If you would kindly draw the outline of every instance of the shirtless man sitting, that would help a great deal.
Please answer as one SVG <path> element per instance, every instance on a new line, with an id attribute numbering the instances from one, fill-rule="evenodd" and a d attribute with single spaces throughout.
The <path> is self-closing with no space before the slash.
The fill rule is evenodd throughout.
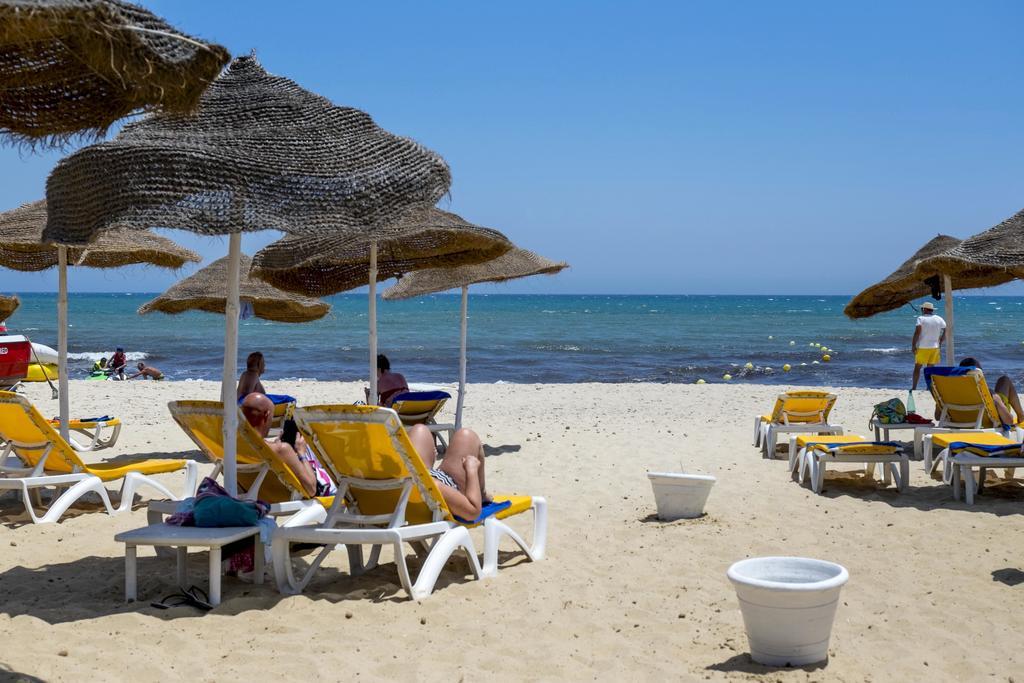
<path id="1" fill-rule="evenodd" d="M 164 374 L 158 369 L 152 366 L 147 366 L 140 361 L 137 365 L 138 372 L 128 377 L 128 379 L 147 379 L 160 380 L 164 379 Z"/>
<path id="2" fill-rule="evenodd" d="M 294 448 L 279 438 L 273 440 L 267 439 L 273 415 L 274 405 L 266 395 L 256 392 L 247 394 L 241 405 L 241 409 L 247 421 L 267 442 L 270 447 L 281 460 L 286 463 L 299 480 L 308 496 L 330 496 L 336 493 L 336 485 L 308 447 L 301 434 L 297 434 Z"/>

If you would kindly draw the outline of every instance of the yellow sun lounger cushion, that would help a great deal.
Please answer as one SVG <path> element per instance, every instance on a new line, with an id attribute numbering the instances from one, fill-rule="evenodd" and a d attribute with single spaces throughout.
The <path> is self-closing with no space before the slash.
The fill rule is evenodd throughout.
<path id="1" fill-rule="evenodd" d="M 113 427 L 121 424 L 120 418 L 108 418 L 103 420 L 89 419 L 73 419 L 69 420 L 68 425 L 70 429 L 86 429 L 93 428 L 97 426 L 104 426 Z M 59 426 L 59 418 L 49 419 L 50 425 Z"/>
<path id="2" fill-rule="evenodd" d="M 152 474 L 178 471 L 185 467 L 187 461 L 183 459 L 166 460 L 162 459 L 133 460 L 127 459 L 95 464 L 88 464 L 81 460 L 78 454 L 28 400 L 22 396 L 9 392 L 0 392 L 0 441 L 10 442 L 12 452 L 29 467 L 36 467 L 45 455 L 44 472 L 68 474 L 81 472 L 94 475 L 105 481 L 120 479 L 130 472 Z"/>
<path id="3" fill-rule="evenodd" d="M 954 433 L 933 433 L 931 437 L 934 447 L 941 449 L 948 448 L 951 444 L 959 442 L 965 442 L 974 444 L 990 446 L 1015 445 L 1020 446 L 1020 444 L 996 432 L 956 432 Z"/>
<path id="4" fill-rule="evenodd" d="M 261 469 L 265 466 L 273 476 L 265 476 L 258 490 L 251 492 L 262 501 L 276 503 L 308 499 L 306 491 L 290 467 L 282 461 L 250 424 L 239 414 L 236 443 L 236 463 L 248 468 L 237 473 L 238 485 L 247 492 L 253 487 Z M 170 402 L 168 406 L 174 420 L 210 460 L 219 464 L 223 462 L 224 452 L 222 440 L 223 416 L 222 403 L 214 401 L 184 400 Z M 328 509 L 333 502 L 333 497 L 316 498 Z"/>
<path id="5" fill-rule="evenodd" d="M 865 441 L 864 437 L 852 434 L 846 435 L 824 435 L 802 434 L 796 437 L 796 443 L 798 448 L 803 448 L 813 443 L 856 443 Z"/>
<path id="6" fill-rule="evenodd" d="M 793 391 L 780 395 L 777 399 L 771 415 L 762 416 L 762 421 L 780 424 L 786 422 L 791 424 L 800 423 L 812 423 L 827 422 L 830 412 L 834 405 L 837 397 L 827 392 L 817 391 Z"/>
<path id="7" fill-rule="evenodd" d="M 808 448 L 815 451 L 830 453 L 837 453 L 849 455 L 887 455 L 899 453 L 902 449 L 896 445 L 885 444 L 866 442 L 868 443 L 856 443 L 842 444 L 837 446 L 829 443 L 813 443 Z"/>

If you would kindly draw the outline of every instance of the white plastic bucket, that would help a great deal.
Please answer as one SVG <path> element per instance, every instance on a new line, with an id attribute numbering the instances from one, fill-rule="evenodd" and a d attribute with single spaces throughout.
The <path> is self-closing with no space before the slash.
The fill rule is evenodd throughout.
<path id="1" fill-rule="evenodd" d="M 794 557 L 759 557 L 736 562 L 726 572 L 737 593 L 749 643 L 751 657 L 756 662 L 771 666 L 802 666 L 826 660 L 832 626 L 841 589 L 849 577 L 847 570 L 840 565 L 822 560 Z"/>
<path id="2" fill-rule="evenodd" d="M 670 521 L 682 518 L 695 518 L 704 515 L 704 507 L 712 487 L 716 480 L 714 476 L 692 474 L 653 472 L 648 472 L 647 475 L 651 483 L 655 498 L 658 518 L 665 521 Z"/>

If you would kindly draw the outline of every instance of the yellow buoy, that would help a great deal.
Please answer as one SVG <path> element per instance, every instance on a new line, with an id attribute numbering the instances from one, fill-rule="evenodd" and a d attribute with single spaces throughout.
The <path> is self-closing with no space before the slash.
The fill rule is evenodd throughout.
<path id="1" fill-rule="evenodd" d="M 37 363 L 28 365 L 26 375 L 23 381 L 30 382 L 44 382 L 48 379 L 52 381 L 58 379 L 58 366 L 55 364 L 47 364 L 41 365 Z"/>
<path id="2" fill-rule="evenodd" d="M 706 383 L 704 379 L 703 378 L 696 380 L 696 384 L 704 384 Z"/>
<path id="3" fill-rule="evenodd" d="M 773 340 L 774 337 L 771 335 L 769 335 L 768 338 L 769 340 Z"/>
<path id="4" fill-rule="evenodd" d="M 829 362 L 831 359 L 830 355 L 826 354 L 822 356 L 822 361 L 827 362 Z"/>
<path id="5" fill-rule="evenodd" d="M 784 372 L 789 372 L 791 369 L 791 365 L 789 364 L 784 364 L 782 369 L 783 369 Z"/>
<path id="6" fill-rule="evenodd" d="M 722 379 L 726 381 L 730 381 L 732 378 L 731 374 L 727 374 L 729 373 L 723 375 Z"/>
<path id="7" fill-rule="evenodd" d="M 754 367 L 754 366 L 751 362 L 747 362 L 744 366 L 744 368 L 748 370 L 752 370 Z"/>

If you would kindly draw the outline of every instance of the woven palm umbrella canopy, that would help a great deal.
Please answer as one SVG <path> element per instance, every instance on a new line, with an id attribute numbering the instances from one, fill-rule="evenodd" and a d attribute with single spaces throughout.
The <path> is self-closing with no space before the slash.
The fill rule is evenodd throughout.
<path id="1" fill-rule="evenodd" d="M 954 360 L 954 313 L 952 291 L 996 286 L 1010 281 L 1024 273 L 1024 211 L 985 232 L 963 241 L 953 237 L 939 235 L 924 246 L 887 278 L 857 295 L 843 310 L 847 316 L 856 319 L 895 309 L 917 298 L 930 295 L 937 300 L 945 294 L 946 342 L 946 362 L 952 364 Z M 1014 266 L 1014 244 L 1016 244 L 1016 266 Z"/>
<path id="2" fill-rule="evenodd" d="M 958 245 L 962 241 L 957 238 L 940 234 L 923 246 L 886 278 L 857 294 L 847 305 L 844 310 L 845 315 L 853 319 L 865 318 L 884 312 L 896 309 L 916 299 L 930 295 L 937 300 L 941 298 L 937 279 L 928 281 L 928 277 L 917 272 L 917 265 L 923 259 L 940 254 Z"/>
<path id="3" fill-rule="evenodd" d="M 178 245 L 171 240 L 148 231 L 116 229 L 100 235 L 96 241 L 84 247 L 66 247 L 67 260 L 70 265 L 103 268 L 112 268 L 141 263 L 176 269 L 190 262 L 198 262 L 202 259 L 194 252 Z M 38 271 L 57 266 L 59 260 L 59 246 L 42 242 L 42 235 L 47 219 L 46 200 L 39 200 L 0 214 L 0 266 L 21 271 Z"/>
<path id="4" fill-rule="evenodd" d="M 968 238 L 946 251 L 923 259 L 917 269 L 926 273 L 939 273 L 950 276 L 955 282 L 967 279 L 977 282 L 976 287 L 995 286 L 1016 278 L 1024 278 L 1024 211 L 1021 211 L 988 230 Z"/>
<path id="5" fill-rule="evenodd" d="M 456 412 L 456 428 L 461 428 L 467 375 L 468 287 L 473 284 L 492 282 L 505 282 L 510 280 L 544 274 L 553 275 L 568 267 L 567 262 L 556 262 L 525 249 L 515 248 L 502 256 L 482 264 L 451 268 L 437 268 L 417 271 L 402 277 L 398 283 L 382 293 L 385 300 L 404 299 L 446 291 L 458 287 L 461 291 L 460 357 L 459 390 Z"/>
<path id="6" fill-rule="evenodd" d="M 67 364 L 67 264 L 98 268 L 113 268 L 136 264 L 146 264 L 175 269 L 189 262 L 201 262 L 200 255 L 150 231 L 114 230 L 104 234 L 95 242 L 82 248 L 65 248 L 41 242 L 47 219 L 47 208 L 45 200 L 40 200 L 0 214 L 0 266 L 21 271 L 38 271 L 57 266 L 59 270 L 58 277 L 58 371 L 60 422 L 61 434 L 66 438 L 69 407 Z"/>
<path id="7" fill-rule="evenodd" d="M 20 299 L 16 296 L 0 296 L 0 322 L 6 320 L 20 305 Z"/>
<path id="8" fill-rule="evenodd" d="M 253 262 L 253 275 L 285 290 L 316 296 L 328 295 L 369 284 L 369 319 L 370 397 L 377 397 L 377 379 L 376 286 L 379 279 L 387 279 L 420 269 L 446 265 L 451 267 L 475 264 L 500 256 L 513 247 L 512 243 L 498 231 L 472 224 L 455 214 L 425 204 L 406 211 L 397 221 L 386 225 L 355 228 L 311 241 L 304 241 L 296 237 L 285 237 L 258 252 Z"/>
<path id="9" fill-rule="evenodd" d="M 57 145 L 76 135 L 102 134 L 113 122 L 137 110 L 162 110 L 186 113 L 194 109 L 204 88 L 214 79 L 230 58 L 226 49 L 180 33 L 157 16 L 136 5 L 118 0 L 0 0 L 0 89 L 3 105 L 0 109 L 0 131 L 12 139 L 32 142 L 45 139 Z"/>
<path id="10" fill-rule="evenodd" d="M 336 105 L 287 79 L 268 74 L 252 56 L 237 59 L 204 91 L 194 117 L 157 114 L 127 125 L 113 140 L 88 147 L 59 162 L 48 181 L 49 218 L 45 236 L 60 244 L 79 245 L 114 227 L 144 228 L 159 227 L 177 228 L 207 235 L 230 234 L 222 399 L 224 403 L 225 488 L 236 492 L 235 444 L 238 413 L 234 402 L 236 365 L 241 232 L 274 229 L 295 235 L 322 236 L 354 226 L 389 224 L 411 205 L 435 202 L 449 190 L 450 172 L 442 157 L 413 141 L 384 132 L 365 112 Z"/>
<path id="11" fill-rule="evenodd" d="M 225 256 L 175 284 L 165 292 L 138 309 L 139 315 L 156 311 L 175 315 L 190 310 L 200 310 L 224 315 L 227 303 L 227 274 L 230 260 Z M 252 257 L 242 254 L 240 262 L 241 270 L 244 274 L 239 284 L 239 300 L 251 304 L 254 316 L 262 319 L 281 322 L 296 323 L 308 322 L 322 318 L 330 309 L 330 305 L 321 301 L 282 291 L 248 275 Z"/>

